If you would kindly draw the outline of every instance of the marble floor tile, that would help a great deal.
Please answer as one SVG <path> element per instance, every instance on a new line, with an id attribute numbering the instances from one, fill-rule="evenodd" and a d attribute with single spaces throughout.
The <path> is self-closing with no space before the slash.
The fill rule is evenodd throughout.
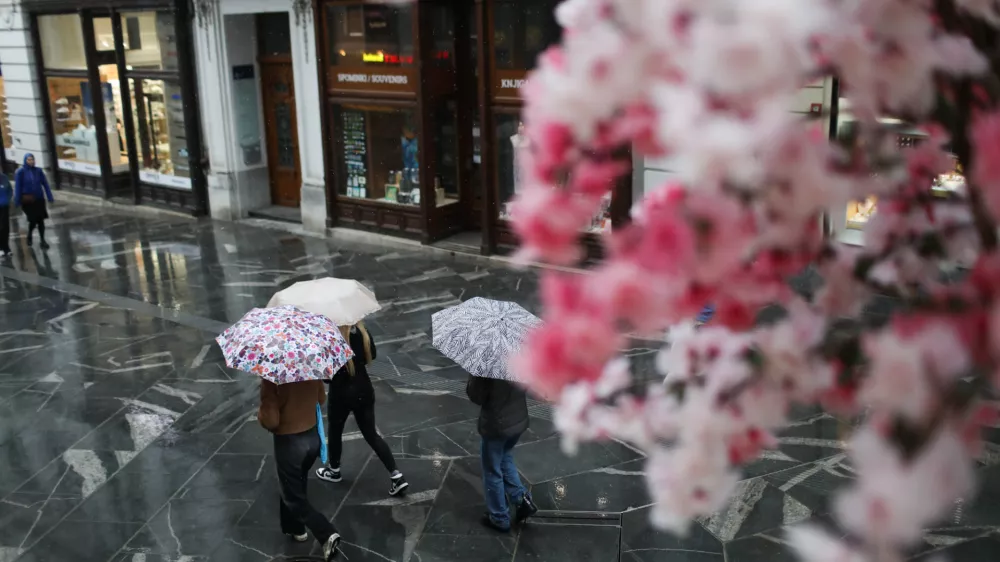
<path id="1" fill-rule="evenodd" d="M 575 562 L 586 561 L 601 562 L 618 560 L 619 552 L 620 528 L 616 526 L 570 525 L 553 525 L 532 523 L 522 530 L 513 562 Z"/>
<path id="2" fill-rule="evenodd" d="M 627 562 L 725 562 L 723 543 L 698 523 L 692 523 L 687 537 L 681 537 L 653 528 L 649 520 L 650 507 L 630 511 L 623 514 L 621 522 L 621 560 Z"/>
<path id="3" fill-rule="evenodd" d="M 575 475 L 553 479 L 533 486 L 532 491 L 534 500 L 541 510 L 609 512 L 619 513 L 646 505 L 650 502 L 644 471 L 645 460 L 641 459 L 622 464 L 597 468 Z"/>
<path id="4" fill-rule="evenodd" d="M 142 525 L 133 523 L 97 522 L 91 521 L 64 521 L 59 524 L 35 545 L 19 558 L 17 562 L 52 562 L 56 561 L 105 562 L 117 553 Z"/>
<path id="5" fill-rule="evenodd" d="M 129 458 L 114 451 L 99 451 L 73 448 L 67 450 L 59 457 L 47 465 L 33 477 L 18 488 L 17 492 L 40 494 L 62 498 L 87 498 L 127 463 Z"/>
<path id="6" fill-rule="evenodd" d="M 619 464 L 640 458 L 640 454 L 630 448 L 616 442 L 590 443 L 582 445 L 576 455 L 570 457 L 561 451 L 558 435 L 515 448 L 514 456 L 520 471 L 530 482 L 534 484 L 585 472 L 595 469 Z"/>
<path id="7" fill-rule="evenodd" d="M 153 474 L 141 472 L 118 472 L 86 499 L 68 516 L 68 520 L 83 521 L 145 523 L 164 506 L 179 490 L 187 479 L 186 475 L 181 474 L 163 473 Z"/>
<path id="8" fill-rule="evenodd" d="M 320 553 L 319 545 L 313 540 L 303 543 L 296 542 L 283 535 L 278 528 L 266 528 L 242 527 L 234 530 L 230 536 L 224 538 L 220 544 L 206 559 L 212 562 L 270 562 L 278 560 L 287 560 L 291 562 L 297 560 L 310 560 L 307 556 Z M 318 557 L 311 560 L 322 560 Z"/>
<path id="9" fill-rule="evenodd" d="M 171 501 L 151 519 L 125 547 L 126 551 L 165 554 L 177 556 L 190 555 L 210 556 L 236 529 L 236 524 L 250 506 L 249 501 L 226 501 L 195 499 L 176 499 Z"/>
<path id="10" fill-rule="evenodd" d="M 156 474 L 163 472 L 191 476 L 225 443 L 229 436 L 220 434 L 199 433 L 195 434 L 178 432 L 170 427 L 121 469 L 125 472 L 141 472 Z"/>
<path id="11" fill-rule="evenodd" d="M 409 505 L 351 505 L 343 508 L 334 520 L 343 538 L 341 548 L 345 560 L 356 561 L 383 561 L 388 560 L 399 561 L 410 560 L 417 561 L 413 554 L 419 541 L 429 508 L 425 506 Z"/>
<path id="12" fill-rule="evenodd" d="M 405 476 L 409 484 L 405 496 L 393 497 L 388 495 L 390 481 L 389 474 L 376 457 L 371 457 L 362 473 L 357 476 L 351 484 L 351 489 L 345 501 L 345 506 L 357 505 L 380 506 L 389 506 L 419 504 L 424 505 L 433 503 L 452 461 L 443 459 L 423 459 L 401 458 L 396 460 L 398 468 Z"/>
<path id="13" fill-rule="evenodd" d="M 180 490 L 178 497 L 187 501 L 202 500 L 206 501 L 237 500 L 252 501 L 256 499 L 266 481 L 277 472 L 273 456 L 250 455 L 216 454 Z"/>
<path id="14" fill-rule="evenodd" d="M 82 499 L 69 497 L 51 497 L 43 494 L 13 493 L 0 502 L 0 549 L 27 549 L 62 520 Z"/>
<path id="15" fill-rule="evenodd" d="M 509 562 L 513 559 L 515 543 L 513 539 L 494 534 L 493 536 L 443 535 L 425 533 L 420 539 L 411 559 L 423 562 L 453 562 L 459 560 L 474 560 L 478 562 Z"/>

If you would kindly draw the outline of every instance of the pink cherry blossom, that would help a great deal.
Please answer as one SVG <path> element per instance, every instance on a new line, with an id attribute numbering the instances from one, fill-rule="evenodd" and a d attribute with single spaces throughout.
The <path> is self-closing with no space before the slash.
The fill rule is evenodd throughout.
<path id="1" fill-rule="evenodd" d="M 848 449 L 858 479 L 834 499 L 836 517 L 855 539 L 849 544 L 812 528 L 790 532 L 791 544 L 811 562 L 868 562 L 903 559 L 904 549 L 973 489 L 972 456 L 981 450 L 981 428 L 996 421 L 996 411 L 975 400 L 956 400 L 964 378 L 989 376 L 1000 389 L 1000 261 L 993 230 L 1000 215 L 1000 113 L 979 80 L 991 63 L 974 48 L 961 22 L 929 0 L 753 0 L 567 0 L 555 14 L 564 29 L 562 44 L 544 52 L 523 91 L 527 142 L 519 158 L 525 183 L 514 203 L 513 223 L 522 244 L 518 258 L 571 266 L 582 258 L 581 234 L 611 187 L 629 172 L 617 158 L 628 151 L 640 158 L 669 156 L 676 177 L 633 205 L 632 221 L 604 237 L 604 261 L 581 274 L 542 273 L 543 324 L 528 337 L 512 364 L 530 390 L 556 400 L 554 420 L 568 452 L 587 441 L 620 439 L 645 452 L 654 524 L 681 533 L 692 521 L 723 508 L 743 466 L 775 445 L 793 407 L 815 405 L 863 420 Z M 788 109 L 801 103 L 801 87 L 829 75 L 840 79 L 843 117 L 855 120 L 855 134 L 832 143 L 827 121 L 806 122 Z M 879 206 L 864 228 L 864 247 L 847 247 L 825 237 L 820 217 L 874 196 Z M 629 336 L 664 337 L 655 365 L 663 380 L 638 385 L 622 355 Z M 967 188 L 940 200 L 933 183 L 953 166 L 951 150 L 973 161 Z M 881 118 L 897 115 L 928 135 L 914 147 L 899 148 L 896 133 L 904 126 Z M 1000 25 L 996 2 L 955 0 L 958 9 Z M 690 321 L 707 303 L 716 307 L 712 323 L 695 329 Z M 966 276 L 941 275 L 956 264 L 972 266 Z M 904 308 L 884 313 L 884 294 Z M 960 96 L 969 80 L 972 102 Z M 981 194 L 985 210 L 970 204 Z"/>

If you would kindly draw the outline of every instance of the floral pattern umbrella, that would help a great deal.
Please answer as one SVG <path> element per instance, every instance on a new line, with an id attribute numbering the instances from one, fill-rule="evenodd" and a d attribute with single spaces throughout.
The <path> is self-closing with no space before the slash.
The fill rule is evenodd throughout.
<path id="1" fill-rule="evenodd" d="M 433 346 L 474 376 L 512 381 L 517 380 L 516 376 L 508 370 L 508 359 L 511 354 L 517 352 L 526 333 L 531 329 L 541 324 L 541 320 L 516 303 L 492 300 L 476 297 L 456 306 L 435 313 L 432 317 Z"/>
<path id="2" fill-rule="evenodd" d="M 353 353 L 341 334 L 336 324 L 325 316 L 309 313 L 292 306 L 284 306 L 273 308 L 251 310 L 239 321 L 216 338 L 229 367 L 257 375 L 278 385 L 313 380 L 328 380 L 353 357 Z"/>

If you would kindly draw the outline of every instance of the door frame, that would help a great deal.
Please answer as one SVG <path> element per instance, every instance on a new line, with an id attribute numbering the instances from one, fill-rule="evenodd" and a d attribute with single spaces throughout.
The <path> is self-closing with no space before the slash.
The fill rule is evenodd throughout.
<path id="1" fill-rule="evenodd" d="M 301 194 L 302 170 L 299 152 L 299 133 L 297 125 L 298 110 L 296 97 L 294 63 L 291 55 L 268 55 L 257 57 L 257 65 L 260 70 L 261 103 L 263 108 L 264 126 L 264 146 L 267 156 L 268 179 L 271 204 L 277 206 L 285 206 L 278 203 L 279 199 L 275 194 L 281 192 L 273 182 L 272 173 L 272 166 L 278 166 L 271 156 L 271 131 L 274 126 L 268 118 L 268 107 L 271 94 L 267 91 L 265 76 L 269 67 L 285 66 L 291 74 L 289 82 L 290 90 L 287 97 L 291 100 L 292 113 L 291 118 L 291 128 L 295 143 L 293 153 L 295 164 L 295 187 L 298 191 L 297 203 L 286 207 L 301 207 Z"/>

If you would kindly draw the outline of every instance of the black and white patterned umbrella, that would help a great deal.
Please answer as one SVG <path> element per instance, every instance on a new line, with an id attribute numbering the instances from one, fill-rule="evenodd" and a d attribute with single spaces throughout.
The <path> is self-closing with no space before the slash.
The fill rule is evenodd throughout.
<path id="1" fill-rule="evenodd" d="M 529 330 L 541 324 L 541 320 L 516 303 L 492 300 L 476 297 L 456 306 L 435 313 L 432 317 L 432 340 L 434 347 L 474 376 L 512 381 L 518 379 L 508 370 L 508 357 L 519 350 L 524 337 Z"/>

